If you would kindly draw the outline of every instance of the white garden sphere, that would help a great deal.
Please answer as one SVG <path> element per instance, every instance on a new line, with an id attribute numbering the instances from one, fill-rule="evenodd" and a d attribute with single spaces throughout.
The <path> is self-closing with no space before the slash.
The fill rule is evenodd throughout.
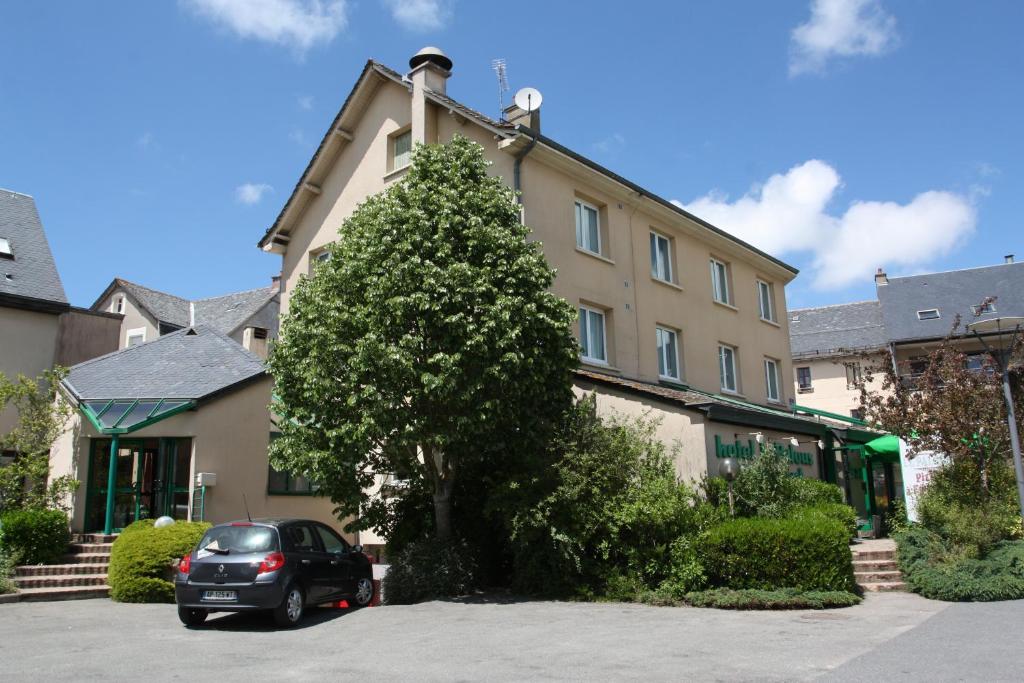
<path id="1" fill-rule="evenodd" d="M 161 528 L 173 525 L 175 523 L 174 519 L 169 516 L 161 516 L 155 521 L 154 526 L 156 528 Z"/>

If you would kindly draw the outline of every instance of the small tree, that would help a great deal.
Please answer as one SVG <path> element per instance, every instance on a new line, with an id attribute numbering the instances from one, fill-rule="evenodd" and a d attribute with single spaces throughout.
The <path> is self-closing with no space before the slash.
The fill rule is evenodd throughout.
<path id="1" fill-rule="evenodd" d="M 530 243 L 513 192 L 487 173 L 482 147 L 458 135 L 448 144 L 417 147 L 410 170 L 400 182 L 363 203 L 340 227 L 338 241 L 329 247 L 330 258 L 296 286 L 268 365 L 276 381 L 274 411 L 280 416 L 281 436 L 270 449 L 275 466 L 309 475 L 336 504 L 339 516 L 362 515 L 354 528 L 386 527 L 400 505 L 384 496 L 368 494 L 378 472 L 406 480 L 412 489 L 427 488 L 433 500 L 436 536 L 445 541 L 453 536 L 452 497 L 458 477 L 474 463 L 493 463 L 495 470 L 539 456 L 546 436 L 571 402 L 571 370 L 577 362 L 577 346 L 572 335 L 574 309 L 548 291 L 554 276 L 537 243 Z"/>
<path id="2" fill-rule="evenodd" d="M 0 412 L 9 409 L 17 412 L 18 420 L 14 428 L 6 434 L 0 434 L 0 451 L 15 452 L 14 461 L 0 468 L 0 511 L 33 508 L 56 508 L 66 511 L 66 498 L 80 483 L 68 474 L 50 481 L 50 450 L 57 438 L 63 433 L 71 414 L 71 407 L 64 400 L 57 400 L 59 383 L 67 373 L 63 368 L 45 371 L 37 380 L 20 375 L 13 381 L 0 372 Z"/>

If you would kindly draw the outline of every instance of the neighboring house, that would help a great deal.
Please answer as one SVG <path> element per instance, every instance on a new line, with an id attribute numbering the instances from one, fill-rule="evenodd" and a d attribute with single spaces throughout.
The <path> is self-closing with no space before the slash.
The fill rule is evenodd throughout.
<path id="1" fill-rule="evenodd" d="M 782 433 L 808 445 L 814 466 L 793 467 L 813 476 L 830 471 L 829 459 L 817 445 L 829 429 L 820 423 L 793 415 L 787 406 L 794 395 L 788 379 L 792 372 L 784 286 L 798 273 L 794 268 L 541 134 L 539 111 L 527 112 L 510 106 L 503 121 L 489 118 L 446 95 L 452 62 L 436 48 L 425 48 L 410 60 L 411 71 L 404 75 L 374 61 L 368 62 L 273 225 L 258 243 L 263 250 L 282 256 L 282 312 L 301 277 L 308 276 L 345 219 L 366 198 L 387 188 L 406 173 L 415 144 L 443 142 L 460 133 L 482 145 L 494 174 L 520 193 L 524 219 L 543 246 L 548 263 L 559 272 L 551 289 L 578 309 L 582 368 L 577 378 L 577 393 L 596 391 L 601 410 L 624 409 L 616 380 L 630 384 L 628 412 L 646 407 L 673 420 L 678 429 L 663 436 L 667 442 L 681 441 L 693 449 L 678 456 L 677 471 L 690 477 L 716 470 L 722 452 L 708 446 L 718 423 L 730 441 L 743 440 L 764 427 L 765 414 Z M 718 396 L 731 410 L 674 414 L 681 402 L 718 402 Z M 701 438 L 683 436 L 698 430 Z"/>
<path id="2" fill-rule="evenodd" d="M 124 315 L 118 348 L 141 344 L 193 324 L 212 326 L 262 358 L 266 358 L 269 341 L 276 338 L 278 325 L 279 285 L 276 277 L 271 286 L 192 301 L 121 279 L 116 277 L 90 308 L 95 311 L 105 311 Z"/>
<path id="3" fill-rule="evenodd" d="M 1007 256 L 1004 264 L 959 270 L 891 278 L 879 269 L 875 277 L 877 300 L 792 310 L 789 317 L 796 401 L 800 405 L 859 418 L 859 380 L 871 369 L 875 370 L 875 386 L 880 387 L 879 370 L 892 363 L 905 382 L 913 382 L 925 368 L 927 355 L 945 340 L 959 323 L 954 344 L 968 355 L 968 364 L 981 368 L 985 346 L 965 328 L 969 323 L 987 319 L 1024 317 L 1024 263 L 1015 263 L 1012 256 Z M 989 343 L 1000 343 L 991 335 L 983 335 Z"/>
<path id="4" fill-rule="evenodd" d="M 11 378 L 21 375 L 34 378 L 55 365 L 69 365 L 115 350 L 121 316 L 95 313 L 70 306 L 68 301 L 33 198 L 27 195 L 0 188 L 0 372 Z M 12 409 L 0 412 L 0 434 L 6 433 L 16 424 L 17 416 Z"/>
<path id="5" fill-rule="evenodd" d="M 65 399 L 77 408 L 74 418 L 52 451 L 53 476 L 71 474 L 83 483 L 70 499 L 73 530 L 91 532 L 118 530 L 137 519 L 167 515 L 179 519 L 224 521 L 246 517 L 246 507 L 253 516 L 302 516 L 336 524 L 330 504 L 313 496 L 313 488 L 305 479 L 283 476 L 268 467 L 268 443 L 275 429 L 268 411 L 272 382 L 265 370 L 264 361 L 212 326 L 198 325 L 74 366 L 63 383 Z M 115 463 L 114 489 L 111 494 L 109 477 L 112 458 Z"/>

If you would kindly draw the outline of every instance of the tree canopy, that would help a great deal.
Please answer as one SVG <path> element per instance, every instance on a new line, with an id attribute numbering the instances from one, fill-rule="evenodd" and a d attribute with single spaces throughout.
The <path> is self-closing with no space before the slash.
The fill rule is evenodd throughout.
<path id="1" fill-rule="evenodd" d="M 340 227 L 337 240 L 328 247 L 329 257 L 295 287 L 268 365 L 276 382 L 273 410 L 278 415 L 281 435 L 271 446 L 273 465 L 310 476 L 337 505 L 338 516 L 360 515 L 355 528 L 386 528 L 401 498 L 373 493 L 379 475 L 388 474 L 412 488 L 426 488 L 433 497 L 437 536 L 445 540 L 452 535 L 451 497 L 456 479 L 464 470 L 501 469 L 511 461 L 532 459 L 571 401 L 571 371 L 577 363 L 578 347 L 571 333 L 575 309 L 548 291 L 554 277 L 537 242 L 530 242 L 514 194 L 499 178 L 489 176 L 482 148 L 460 135 L 447 144 L 417 147 L 405 178 L 364 201 Z"/>

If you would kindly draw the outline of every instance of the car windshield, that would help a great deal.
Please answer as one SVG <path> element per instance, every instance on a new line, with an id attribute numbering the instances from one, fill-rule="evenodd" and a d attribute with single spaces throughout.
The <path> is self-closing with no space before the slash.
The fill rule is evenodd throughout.
<path id="1" fill-rule="evenodd" d="M 220 554 L 231 553 L 250 553 L 274 551 L 278 549 L 278 541 L 277 534 L 273 528 L 264 526 L 243 526 L 227 525 L 212 528 L 205 534 L 198 547 L 199 553 L 216 553 Z"/>

